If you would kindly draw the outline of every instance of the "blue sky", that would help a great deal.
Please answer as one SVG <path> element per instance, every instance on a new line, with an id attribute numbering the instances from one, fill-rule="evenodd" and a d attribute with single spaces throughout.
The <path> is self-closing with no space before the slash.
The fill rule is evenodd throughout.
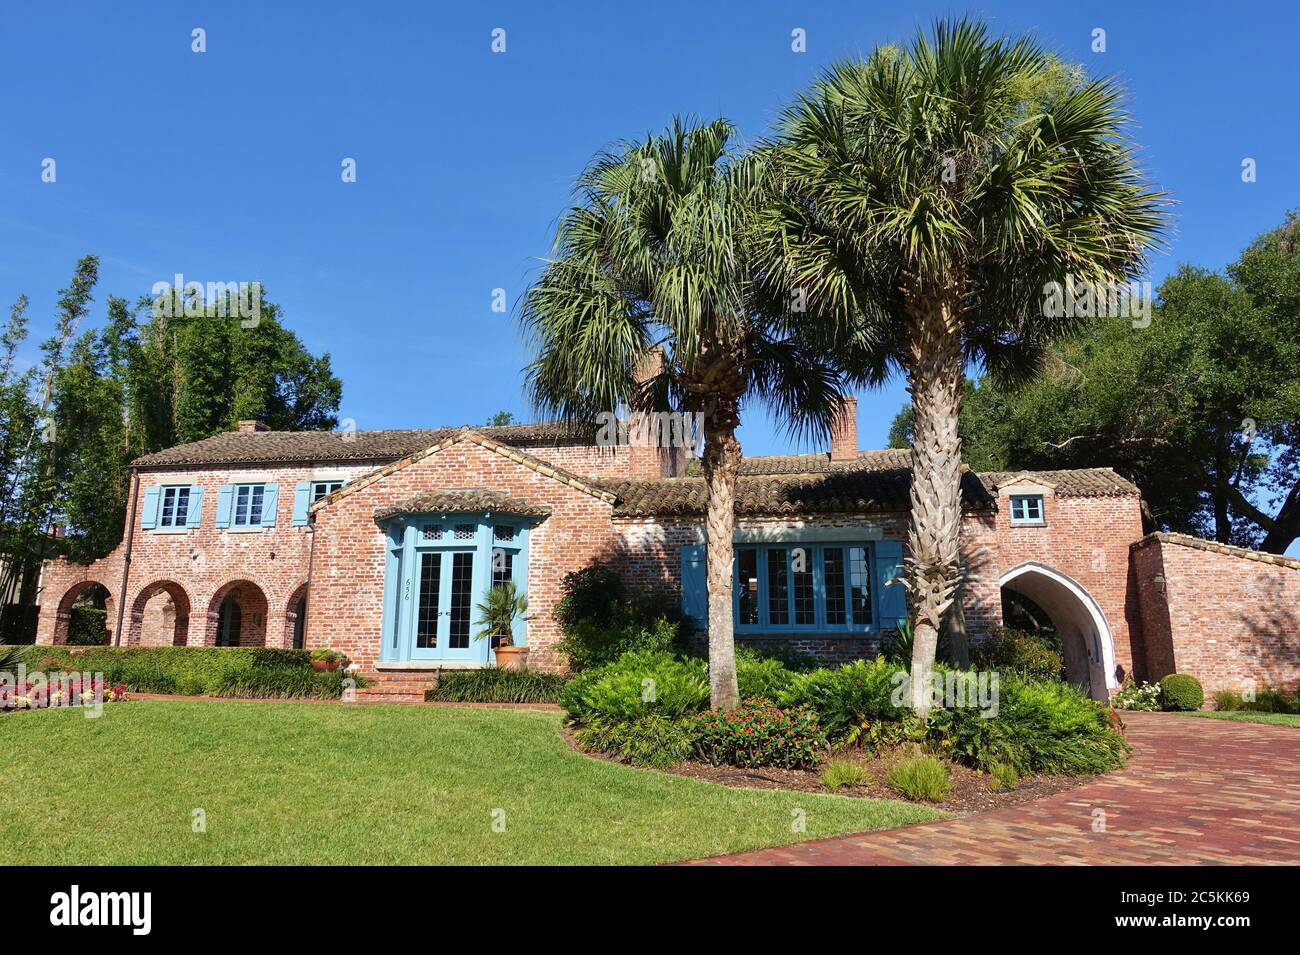
<path id="1" fill-rule="evenodd" d="M 341 414 L 363 429 L 480 422 L 501 408 L 528 419 L 518 372 L 527 359 L 510 317 L 490 310 L 493 288 L 504 288 L 512 305 L 545 254 L 576 174 L 602 145 L 660 128 L 676 113 L 730 117 L 749 139 L 764 133 L 784 101 L 833 61 L 909 35 L 936 16 L 979 11 L 1004 33 L 1031 30 L 1065 57 L 1126 84 L 1149 177 L 1178 201 L 1171 254 L 1154 262 L 1156 282 L 1182 261 L 1220 268 L 1300 200 L 1300 126 L 1294 80 L 1294 42 L 1300 23 L 1294 4 L 1128 3 L 911 3 L 483 3 L 456 9 L 428 3 L 47 3 L 10 5 L 0 27 L 0 305 L 28 293 L 35 341 L 49 333 L 57 295 L 81 254 L 98 253 L 103 264 L 93 320 L 102 321 L 107 294 L 137 297 L 178 272 L 201 281 L 260 280 L 311 349 L 329 352 L 345 387 Z M 861 445 L 878 448 L 906 393 L 899 382 L 859 398 Z M 757 413 L 740 435 L 749 453 L 771 453 L 790 445 Z M 1257 160 L 1258 182 L 1241 182 L 1242 158 Z M 357 161 L 357 183 L 340 182 L 343 158 Z M 491 30 L 506 30 L 507 53 L 491 53 Z M 194 27 L 206 29 L 207 53 L 190 51 Z M 41 183 L 41 161 L 57 161 L 57 182 Z M 806 30 L 807 53 L 790 51 L 794 28 Z M 1096 27 L 1106 30 L 1107 52 L 1090 51 Z"/>

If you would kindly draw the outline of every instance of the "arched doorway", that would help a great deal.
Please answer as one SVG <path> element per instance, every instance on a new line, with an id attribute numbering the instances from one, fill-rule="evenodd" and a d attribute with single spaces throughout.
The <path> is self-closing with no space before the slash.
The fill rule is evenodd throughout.
<path id="1" fill-rule="evenodd" d="M 1000 583 L 1004 596 L 1009 592 L 1025 598 L 1049 617 L 1061 640 L 1062 656 L 1069 682 L 1082 685 L 1092 698 L 1105 701 L 1118 685 L 1112 632 L 1101 608 L 1087 591 L 1073 579 L 1043 564 L 1027 562 L 1012 569 L 1002 576 Z"/>
<path id="2" fill-rule="evenodd" d="M 160 580 L 151 583 L 141 590 L 132 604 L 127 636 L 127 645 L 160 646 L 183 646 L 187 645 L 191 605 L 187 592 L 176 581 Z"/>
<path id="3" fill-rule="evenodd" d="M 110 591 L 101 582 L 90 580 L 74 584 L 64 595 L 56 608 L 53 641 L 57 645 L 66 644 L 73 641 L 84 644 L 111 644 L 113 640 L 112 630 L 115 625 L 114 610 L 115 602 Z"/>
<path id="4" fill-rule="evenodd" d="M 263 590 L 256 584 L 246 580 L 228 582 L 215 593 L 209 604 L 205 644 L 212 646 L 266 646 L 267 600 Z"/>
<path id="5" fill-rule="evenodd" d="M 296 649 L 303 649 L 305 645 L 305 636 L 307 612 L 308 585 L 304 583 L 295 589 L 289 600 L 285 609 L 284 626 L 284 645 Z"/>

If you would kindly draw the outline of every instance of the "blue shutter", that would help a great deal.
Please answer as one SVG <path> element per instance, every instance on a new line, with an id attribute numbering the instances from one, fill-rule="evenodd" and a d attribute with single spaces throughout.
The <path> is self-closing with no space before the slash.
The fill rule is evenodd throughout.
<path id="1" fill-rule="evenodd" d="M 707 601 L 705 547 L 700 545 L 686 545 L 681 548 L 681 587 L 683 615 L 694 623 L 699 630 L 707 630 Z"/>
<path id="2" fill-rule="evenodd" d="M 189 488 L 189 495 L 185 527 L 190 528 L 197 528 L 201 526 L 203 494 L 204 488 L 196 485 Z"/>
<path id="3" fill-rule="evenodd" d="M 305 526 L 308 522 L 308 508 L 310 504 L 311 482 L 299 482 L 295 485 L 294 502 L 292 516 L 292 526 Z"/>
<path id="4" fill-rule="evenodd" d="M 152 529 L 156 527 L 159 506 L 161 487 L 156 486 L 146 489 L 141 513 L 141 529 Z"/>
<path id="5" fill-rule="evenodd" d="M 219 488 L 217 509 L 215 523 L 216 528 L 226 528 L 230 526 L 234 488 L 234 485 L 224 485 Z"/>
<path id="6" fill-rule="evenodd" d="M 269 483 L 264 486 L 264 492 L 260 526 L 265 527 L 274 527 L 276 523 L 276 513 L 278 502 L 278 493 L 279 485 L 275 483 Z"/>
<path id="7" fill-rule="evenodd" d="M 880 628 L 890 630 L 907 620 L 906 590 L 900 581 L 890 582 L 904 573 L 903 556 L 903 546 L 900 541 L 877 541 L 873 547 L 877 586 L 879 590 Z"/>

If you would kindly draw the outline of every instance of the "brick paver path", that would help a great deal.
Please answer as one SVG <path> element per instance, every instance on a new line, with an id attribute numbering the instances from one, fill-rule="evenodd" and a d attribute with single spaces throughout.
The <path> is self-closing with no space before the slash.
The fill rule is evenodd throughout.
<path id="1" fill-rule="evenodd" d="M 1094 783 L 1031 803 L 962 818 L 704 860 L 694 864 L 797 865 L 1102 864 L 1300 864 L 1300 729 L 1163 714 L 1125 713 L 1134 752 L 1127 768 Z M 1104 810 L 1104 832 L 1093 832 L 1096 810 Z"/>

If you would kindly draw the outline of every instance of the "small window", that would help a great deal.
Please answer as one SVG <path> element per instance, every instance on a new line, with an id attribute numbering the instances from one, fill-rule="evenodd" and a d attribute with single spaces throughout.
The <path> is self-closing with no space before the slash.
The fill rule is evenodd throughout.
<path id="1" fill-rule="evenodd" d="M 494 539 L 500 541 L 511 541 L 515 540 L 516 530 L 514 527 L 506 525 L 496 525 L 494 528 Z"/>
<path id="2" fill-rule="evenodd" d="M 190 486 L 169 486 L 162 489 L 157 527 L 185 527 L 187 522 L 190 494 Z"/>
<path id="3" fill-rule="evenodd" d="M 317 481 L 312 483 L 311 488 L 311 502 L 313 503 L 329 495 L 342 488 L 345 483 L 341 480 L 332 480 L 328 481 Z"/>
<path id="4" fill-rule="evenodd" d="M 477 525 L 473 524 L 457 524 L 454 528 L 454 539 L 473 539 L 477 532 Z"/>
<path id="5" fill-rule="evenodd" d="M 1012 525 L 1021 524 L 1045 524 L 1044 516 L 1043 495 L 1014 495 L 1010 497 L 1011 507 L 1011 521 Z"/>
<path id="6" fill-rule="evenodd" d="M 233 512 L 231 524 L 237 527 L 256 527 L 261 525 L 265 488 L 263 484 L 236 486 Z"/>
<path id="7" fill-rule="evenodd" d="M 426 541 L 432 541 L 441 540 L 443 536 L 443 529 L 440 525 L 432 524 L 426 524 L 422 526 L 422 539 Z"/>

